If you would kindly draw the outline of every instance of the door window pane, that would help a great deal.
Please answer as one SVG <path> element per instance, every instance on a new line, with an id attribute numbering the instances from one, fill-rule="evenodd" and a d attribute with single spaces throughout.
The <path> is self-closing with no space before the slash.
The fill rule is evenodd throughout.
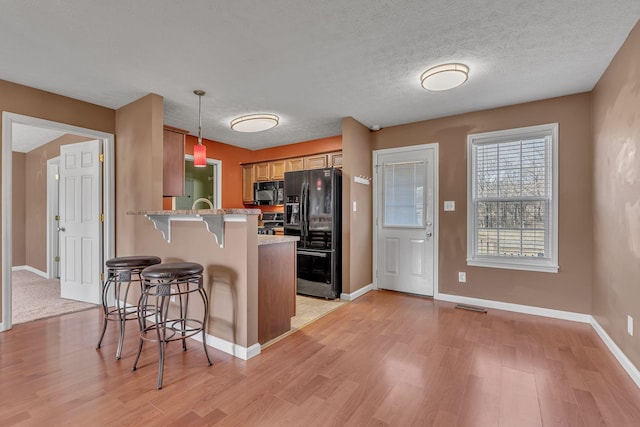
<path id="1" fill-rule="evenodd" d="M 425 172 L 426 164 L 423 160 L 415 162 L 387 163 L 383 164 L 384 182 L 384 190 L 383 194 L 384 202 L 383 225 L 387 226 L 424 228 L 424 200 L 423 193 L 425 185 Z"/>

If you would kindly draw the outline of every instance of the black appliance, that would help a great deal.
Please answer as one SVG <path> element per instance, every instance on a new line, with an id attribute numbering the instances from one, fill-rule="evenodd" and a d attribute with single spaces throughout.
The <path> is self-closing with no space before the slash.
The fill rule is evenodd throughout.
<path id="1" fill-rule="evenodd" d="M 284 235 L 300 236 L 300 240 L 297 245 L 297 293 L 331 299 L 339 298 L 341 290 L 341 171 L 330 168 L 285 173 L 284 188 Z"/>
<path id="2" fill-rule="evenodd" d="M 284 216 L 282 212 L 263 212 L 262 215 L 262 226 L 258 228 L 258 234 L 262 234 L 275 235 L 276 233 L 275 227 L 283 227 L 283 218 Z"/>
<path id="3" fill-rule="evenodd" d="M 258 182 L 254 183 L 254 205 L 283 205 L 283 181 L 265 181 L 263 182 Z"/>

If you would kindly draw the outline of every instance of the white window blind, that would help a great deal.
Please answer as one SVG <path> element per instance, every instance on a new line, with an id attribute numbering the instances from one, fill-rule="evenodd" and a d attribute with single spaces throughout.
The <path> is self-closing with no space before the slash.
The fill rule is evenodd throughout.
<path id="1" fill-rule="evenodd" d="M 385 163 L 383 167 L 384 179 L 384 203 L 383 226 L 410 227 L 424 227 L 424 200 L 423 195 L 426 165 L 424 161 L 414 161 L 416 162 Z"/>
<path id="2" fill-rule="evenodd" d="M 554 162 L 556 154 L 555 145 L 558 125 L 544 125 L 535 127 L 473 135 L 469 135 L 469 179 L 468 232 L 468 264 L 475 265 L 548 271 L 557 271 L 557 218 L 556 183 Z"/>

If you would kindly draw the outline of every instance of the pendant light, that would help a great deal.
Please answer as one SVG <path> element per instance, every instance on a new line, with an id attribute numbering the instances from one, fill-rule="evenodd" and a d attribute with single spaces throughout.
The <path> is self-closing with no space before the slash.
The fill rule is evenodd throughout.
<path id="1" fill-rule="evenodd" d="M 194 167 L 205 167 L 207 163 L 206 162 L 206 146 L 202 144 L 202 136 L 201 113 L 201 100 L 203 95 L 204 97 L 205 92 L 201 90 L 194 90 L 194 94 L 199 97 L 199 111 L 198 116 L 199 120 L 198 125 L 198 144 L 194 145 L 193 154 L 194 152 Z"/>

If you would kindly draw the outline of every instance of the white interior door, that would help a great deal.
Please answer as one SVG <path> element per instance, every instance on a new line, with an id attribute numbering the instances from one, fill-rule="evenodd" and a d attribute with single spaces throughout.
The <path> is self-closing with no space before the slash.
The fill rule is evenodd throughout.
<path id="1" fill-rule="evenodd" d="M 436 277 L 436 241 L 435 232 L 437 228 L 435 223 L 436 171 L 437 150 L 434 146 L 418 149 L 409 147 L 405 149 L 382 150 L 374 155 L 376 174 L 376 244 L 377 260 L 375 276 L 377 288 L 393 290 L 415 294 L 433 296 Z"/>
<path id="2" fill-rule="evenodd" d="M 102 246 L 101 242 L 102 224 L 100 217 L 102 205 L 102 174 L 99 156 L 101 152 L 101 141 L 95 140 L 61 146 L 60 167 L 59 203 L 60 217 L 60 265 L 61 297 L 95 303 L 100 303 L 100 275 L 102 255 Z"/>

